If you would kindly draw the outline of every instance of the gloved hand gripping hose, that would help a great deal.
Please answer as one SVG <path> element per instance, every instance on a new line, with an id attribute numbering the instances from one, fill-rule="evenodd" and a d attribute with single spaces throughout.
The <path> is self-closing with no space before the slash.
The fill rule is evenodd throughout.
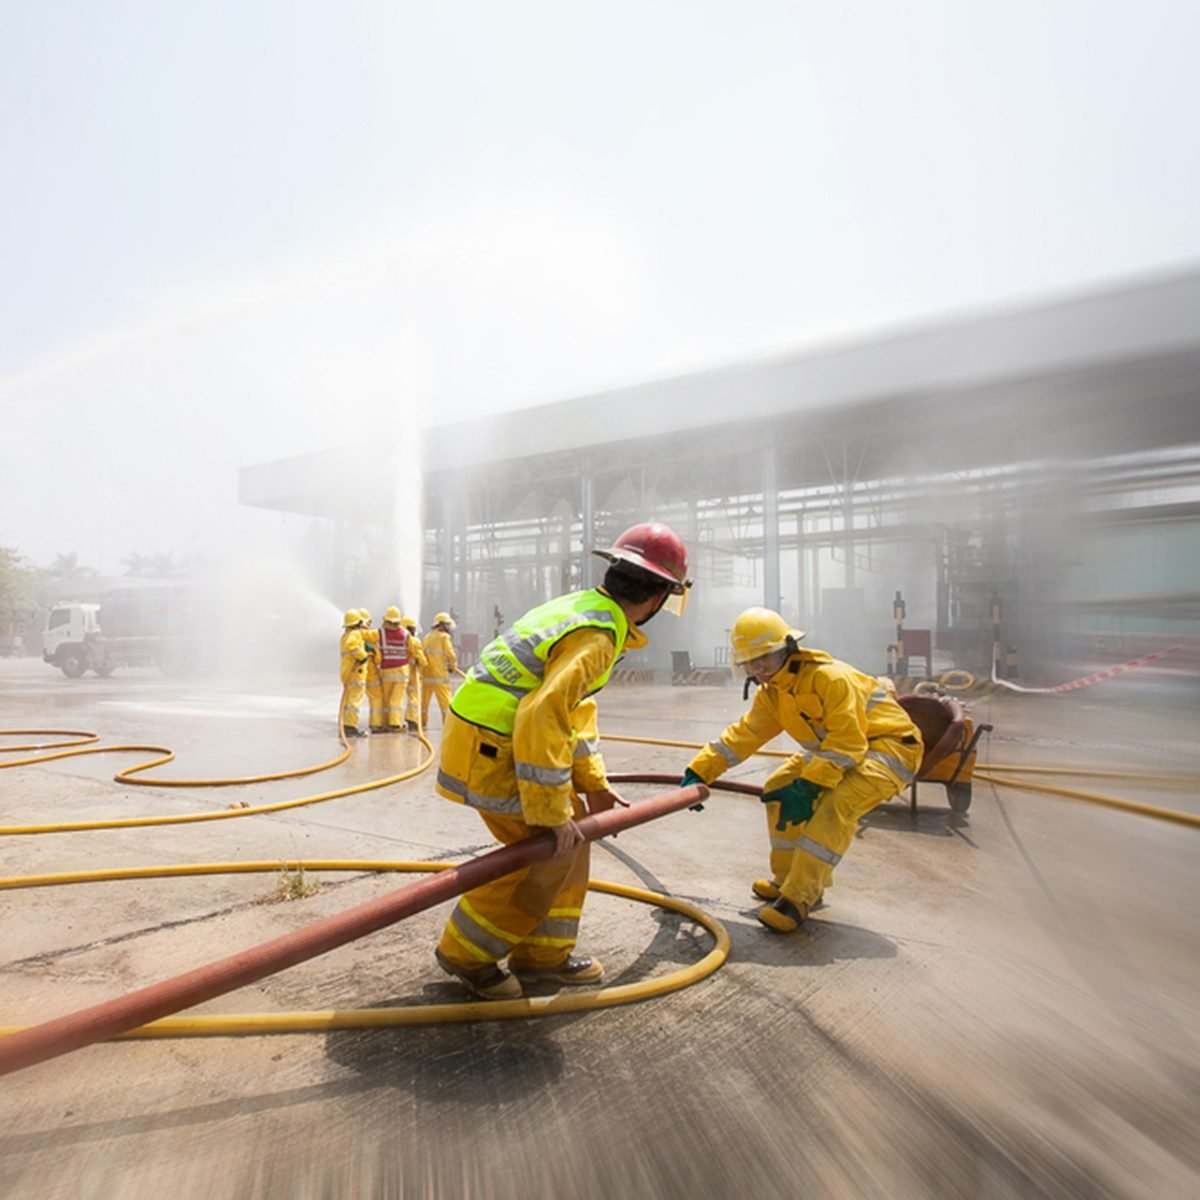
<path id="1" fill-rule="evenodd" d="M 680 788 L 684 788 L 699 784 L 704 785 L 705 781 L 689 767 L 685 771 L 678 785 Z M 689 807 L 689 811 L 700 812 L 704 811 L 704 803 L 698 803 Z"/>
<path id="2" fill-rule="evenodd" d="M 807 780 L 800 778 L 792 781 L 781 788 L 770 791 L 764 791 L 761 798 L 763 803 L 776 802 L 780 804 L 779 818 L 775 826 L 777 832 L 786 833 L 788 826 L 807 822 L 813 816 L 814 804 L 821 791 L 816 785 Z"/>

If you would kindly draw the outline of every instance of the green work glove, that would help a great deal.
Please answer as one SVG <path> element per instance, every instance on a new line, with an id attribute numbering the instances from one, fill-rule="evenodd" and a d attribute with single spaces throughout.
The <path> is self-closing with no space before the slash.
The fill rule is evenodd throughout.
<path id="1" fill-rule="evenodd" d="M 812 817 L 815 801 L 821 790 L 816 785 L 805 779 L 796 779 L 780 788 L 762 793 L 762 802 L 779 802 L 780 806 L 779 818 L 775 826 L 777 832 L 785 833 L 789 825 L 804 823 Z"/>
<path id="2" fill-rule="evenodd" d="M 688 767 L 685 771 L 678 785 L 681 789 L 685 788 L 698 784 L 703 784 L 706 782 Z M 689 811 L 695 811 L 699 812 L 704 810 L 703 803 L 698 803 L 689 807 Z"/>

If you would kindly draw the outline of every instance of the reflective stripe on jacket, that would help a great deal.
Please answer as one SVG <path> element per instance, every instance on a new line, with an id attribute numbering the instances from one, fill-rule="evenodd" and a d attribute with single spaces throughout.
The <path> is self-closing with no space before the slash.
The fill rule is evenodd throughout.
<path id="1" fill-rule="evenodd" d="M 423 676 L 427 683 L 448 683 L 450 672 L 457 669 L 457 658 L 450 634 L 443 630 L 434 629 L 425 639 L 423 647 L 427 661 Z"/>
<path id="2" fill-rule="evenodd" d="M 572 795 L 605 790 L 608 786 L 599 746 L 596 702 L 592 697 L 602 679 L 607 679 L 617 658 L 617 645 L 606 629 L 584 624 L 571 629 L 557 640 L 546 657 L 542 684 L 524 695 L 518 706 L 512 737 L 467 721 L 452 711 L 448 714 L 442 739 L 437 790 L 444 796 L 490 812 L 520 816 L 528 825 L 553 826 L 564 823 L 572 815 Z M 648 641 L 637 627 L 629 627 L 625 643 L 628 649 L 641 649 Z"/>
<path id="3" fill-rule="evenodd" d="M 409 634 L 401 627 L 390 627 L 385 624 L 380 632 L 381 669 L 388 670 L 400 668 L 409 665 Z"/>
<path id="4" fill-rule="evenodd" d="M 380 629 L 363 629 L 363 645 L 369 656 L 366 665 L 367 678 L 369 683 L 378 683 L 378 677 L 380 646 Z"/>
<path id="5" fill-rule="evenodd" d="M 711 781 L 729 767 L 742 761 L 784 730 L 801 748 L 768 776 L 763 791 L 775 790 L 800 777 L 822 788 L 833 788 L 868 756 L 890 770 L 903 785 L 911 781 L 922 757 L 920 734 L 908 715 L 876 678 L 867 675 L 821 651 L 801 648 L 787 659 L 779 671 L 756 694 L 750 710 L 696 756 L 689 767 L 704 780 Z"/>
<path id="6" fill-rule="evenodd" d="M 630 629 L 627 617 L 617 602 L 597 588 L 561 596 L 531 610 L 486 646 L 452 701 L 451 709 L 465 721 L 511 736 L 519 703 L 542 683 L 546 661 L 554 646 L 570 632 L 585 628 L 598 628 L 610 634 L 616 649 L 602 675 L 590 683 L 589 694 L 600 690 L 608 680 L 617 657 L 623 652 Z"/>
<path id="7" fill-rule="evenodd" d="M 360 629 L 350 629 L 342 634 L 340 642 L 340 681 L 362 680 L 365 676 L 365 669 L 369 656 L 369 652 L 364 644 L 363 633 Z"/>
<path id="8" fill-rule="evenodd" d="M 408 647 L 410 662 L 415 663 L 418 668 L 424 668 L 426 661 L 421 639 L 409 631 L 408 636 Z M 410 684 L 414 686 L 417 677 L 415 671 L 410 678 Z"/>

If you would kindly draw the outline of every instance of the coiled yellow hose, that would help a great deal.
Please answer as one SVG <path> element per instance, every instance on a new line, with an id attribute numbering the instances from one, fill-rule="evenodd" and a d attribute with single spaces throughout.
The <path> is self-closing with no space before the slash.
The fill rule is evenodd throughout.
<path id="1" fill-rule="evenodd" d="M 592 879 L 589 889 L 649 904 L 678 913 L 696 922 L 711 934 L 715 944 L 700 961 L 652 979 L 621 985 L 510 1000 L 349 1010 L 208 1015 L 164 1018 L 119 1036 L 124 1039 L 308 1032 L 524 1018 L 596 1010 L 653 998 L 687 987 L 713 974 L 727 960 L 732 943 L 722 923 L 690 902 L 639 888 Z M 260 862 L 192 864 L 0 878 L 0 889 L 9 889 L 162 877 L 277 872 L 281 870 L 332 871 L 424 872 L 444 870 L 455 865 L 447 862 L 348 860 L 297 860 L 285 862 Z M 0 1027 L 0 1036 L 19 1032 L 25 1027 Z"/>

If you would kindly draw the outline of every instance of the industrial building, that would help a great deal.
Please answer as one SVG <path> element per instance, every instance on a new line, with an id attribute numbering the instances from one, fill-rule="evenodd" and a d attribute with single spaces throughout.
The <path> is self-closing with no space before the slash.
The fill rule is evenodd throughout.
<path id="1" fill-rule="evenodd" d="M 660 618 L 640 665 L 658 671 L 721 664 L 728 624 L 749 603 L 778 608 L 817 644 L 872 670 L 990 672 L 995 654 L 1000 674 L 1038 676 L 1073 665 L 1113 661 L 1200 633 L 1200 273 L 1190 272 L 1009 310 L 986 312 L 788 354 L 423 430 L 418 490 L 415 448 L 370 472 L 360 471 L 360 446 L 244 467 L 239 486 L 241 503 L 314 517 L 312 544 L 323 589 L 339 606 L 406 587 L 420 551 L 423 614 L 453 609 L 468 650 L 504 619 L 557 592 L 598 582 L 599 562 L 584 552 L 638 520 L 659 519 L 677 528 L 691 547 L 695 597 L 682 623 Z"/>

